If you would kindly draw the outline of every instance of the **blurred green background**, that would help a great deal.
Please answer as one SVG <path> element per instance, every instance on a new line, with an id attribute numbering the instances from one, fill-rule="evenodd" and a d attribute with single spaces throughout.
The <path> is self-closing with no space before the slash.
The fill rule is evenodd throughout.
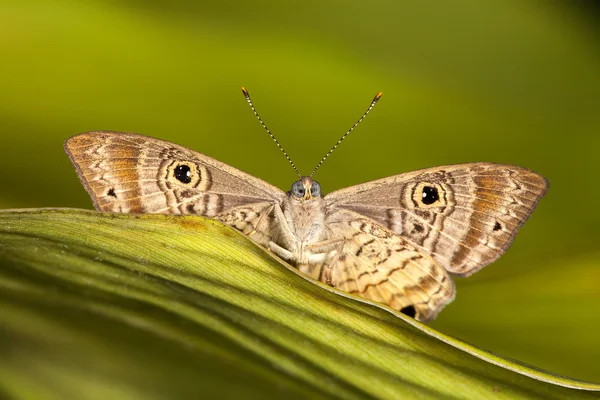
<path id="1" fill-rule="evenodd" d="M 600 382 L 600 248 L 600 190 L 597 181 L 600 141 L 600 11 L 591 2 L 467 1 L 430 3 L 403 1 L 274 1 L 165 2 L 68 0 L 3 0 L 0 6 L 0 208 L 92 206 L 61 146 L 64 140 L 75 133 L 101 129 L 138 132 L 181 144 L 230 164 L 287 190 L 296 175 L 255 119 L 239 91 L 242 85 L 248 88 L 261 115 L 303 173 L 307 173 L 365 109 L 377 91 L 385 93 L 375 110 L 315 175 L 326 192 L 373 179 L 430 166 L 479 161 L 490 161 L 523 166 L 544 174 L 551 182 L 550 190 L 505 257 L 468 279 L 457 279 L 457 299 L 432 323 L 433 327 L 484 349 L 571 377 Z"/>

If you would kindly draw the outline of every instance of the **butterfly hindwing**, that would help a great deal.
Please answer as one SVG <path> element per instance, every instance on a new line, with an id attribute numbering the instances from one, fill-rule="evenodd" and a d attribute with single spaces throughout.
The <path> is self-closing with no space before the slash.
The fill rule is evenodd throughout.
<path id="1" fill-rule="evenodd" d="M 440 310 L 454 298 L 454 285 L 447 272 L 428 255 L 407 241 L 376 222 L 351 211 L 341 210 L 330 215 L 327 221 L 333 237 L 343 237 L 344 241 L 332 263 L 329 280 L 332 285 L 341 290 L 372 300 L 386 304 L 395 309 L 410 314 L 420 320 L 429 320 L 435 317 Z"/>

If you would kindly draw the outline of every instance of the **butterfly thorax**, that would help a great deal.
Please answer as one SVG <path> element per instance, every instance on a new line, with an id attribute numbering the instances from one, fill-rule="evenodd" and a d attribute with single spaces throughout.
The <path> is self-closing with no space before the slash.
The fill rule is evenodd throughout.
<path id="1" fill-rule="evenodd" d="M 282 208 L 287 224 L 294 236 L 295 241 L 299 244 L 306 244 L 321 241 L 325 239 L 325 200 L 321 197 L 313 198 L 309 200 L 298 200 L 288 193 L 282 204 Z"/>

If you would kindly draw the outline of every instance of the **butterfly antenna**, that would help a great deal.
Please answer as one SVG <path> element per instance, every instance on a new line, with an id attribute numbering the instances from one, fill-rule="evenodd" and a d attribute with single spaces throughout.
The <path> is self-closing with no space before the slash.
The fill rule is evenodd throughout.
<path id="1" fill-rule="evenodd" d="M 262 126 L 267 132 L 274 141 L 278 147 L 282 152 L 293 168 L 297 174 L 300 179 L 301 175 L 296 166 L 291 159 L 284 149 L 278 141 L 265 124 L 259 115 L 254 107 L 250 96 L 248 91 L 242 86 L 242 91 L 245 98 L 252 110 L 255 115 Z"/>
<path id="2" fill-rule="evenodd" d="M 382 92 L 378 92 L 367 109 L 364 113 L 358 120 L 337 142 L 329 151 L 319 162 L 313 170 L 310 175 L 311 178 L 323 163 L 340 144 L 355 128 L 358 124 L 362 122 L 363 120 L 373 108 L 376 104 L 382 95 Z"/>

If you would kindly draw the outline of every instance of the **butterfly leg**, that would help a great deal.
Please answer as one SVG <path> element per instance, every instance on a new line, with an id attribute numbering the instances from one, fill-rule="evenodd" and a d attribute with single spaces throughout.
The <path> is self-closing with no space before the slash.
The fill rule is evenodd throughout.
<path id="1" fill-rule="evenodd" d="M 341 239 L 339 246 L 334 252 L 335 253 L 332 260 L 322 271 L 320 280 L 331 286 L 335 286 L 335 282 L 333 280 L 333 271 L 336 264 L 339 258 L 342 253 L 346 240 Z"/>
<path id="2" fill-rule="evenodd" d="M 281 228 L 282 240 L 284 249 L 292 249 L 296 248 L 298 241 L 295 235 L 289 226 L 286 220 L 285 216 L 281 207 L 279 204 L 275 204 L 274 209 L 277 225 Z"/>
<path id="3" fill-rule="evenodd" d="M 270 251 L 274 253 L 281 258 L 287 261 L 293 261 L 293 253 L 290 251 L 280 246 L 271 240 L 268 244 L 268 248 Z"/>
<path id="4" fill-rule="evenodd" d="M 297 240 L 294 234 L 287 223 L 282 209 L 279 204 L 274 204 L 273 209 L 275 216 L 275 222 L 280 229 L 281 234 L 280 238 L 283 243 L 281 245 L 273 241 L 268 242 L 268 249 L 286 261 L 293 263 L 295 260 L 293 250 L 296 246 Z"/>
<path id="5" fill-rule="evenodd" d="M 313 243 L 310 243 L 305 246 L 308 249 L 312 251 L 317 252 L 321 249 L 325 249 L 332 246 L 337 245 L 338 245 L 344 241 L 345 239 L 341 238 L 337 238 L 335 239 L 331 239 Z"/>
<path id="6" fill-rule="evenodd" d="M 262 232 L 261 228 L 260 230 L 261 224 L 262 222 L 267 220 L 268 217 L 271 213 L 273 211 L 274 205 L 269 208 L 267 212 L 263 212 L 258 221 L 254 227 L 252 231 L 251 231 L 247 234 L 250 238 L 258 232 Z"/>
<path id="7" fill-rule="evenodd" d="M 306 248 L 316 251 L 308 257 L 308 261 L 309 265 L 303 268 L 310 272 L 308 274 L 333 287 L 332 273 L 333 267 L 337 261 L 343 249 L 345 242 L 345 238 L 336 238 L 306 245 Z M 319 266 L 317 271 L 314 266 Z M 328 250 L 335 247 L 333 250 Z"/>

